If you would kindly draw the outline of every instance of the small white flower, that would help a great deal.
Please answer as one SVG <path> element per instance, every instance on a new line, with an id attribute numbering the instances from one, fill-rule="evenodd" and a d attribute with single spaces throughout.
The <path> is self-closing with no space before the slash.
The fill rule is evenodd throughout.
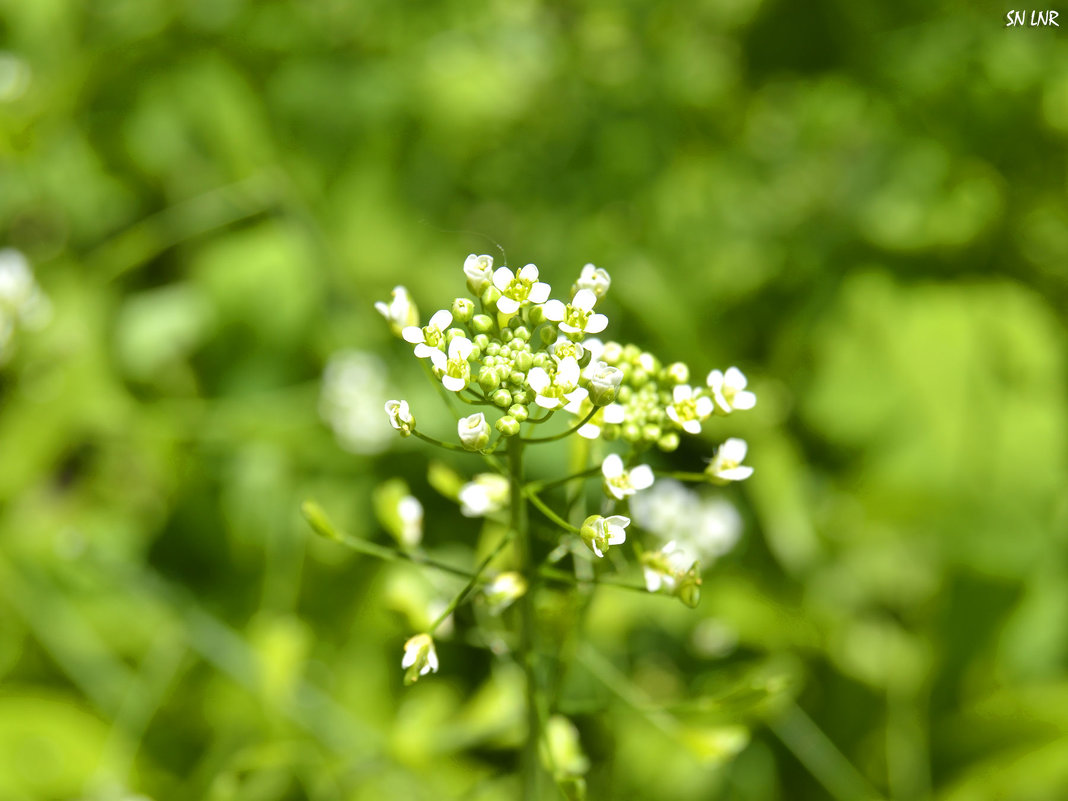
<path id="1" fill-rule="evenodd" d="M 480 295 L 493 282 L 493 258 L 488 255 L 480 255 L 470 254 L 465 261 L 463 269 L 471 289 L 476 295 Z"/>
<path id="2" fill-rule="evenodd" d="M 548 300 L 551 289 L 549 284 L 538 281 L 539 273 L 538 268 L 531 263 L 521 268 L 516 275 L 508 267 L 500 267 L 493 273 L 493 284 L 502 294 L 497 303 L 497 307 L 500 312 L 507 315 L 515 314 L 521 307 L 529 303 L 540 304 Z"/>
<path id="3" fill-rule="evenodd" d="M 653 470 L 647 465 L 640 465 L 629 470 L 625 470 L 621 457 L 615 453 L 607 455 L 602 464 L 602 471 L 604 478 L 605 492 L 617 500 L 622 500 L 634 494 L 651 486 L 654 482 Z"/>
<path id="4" fill-rule="evenodd" d="M 608 319 L 604 314 L 592 312 L 598 298 L 590 289 L 580 289 L 568 305 L 559 300 L 550 300 L 542 306 L 546 319 L 559 323 L 560 330 L 568 334 L 600 333 L 607 327 Z"/>
<path id="5" fill-rule="evenodd" d="M 527 591 L 527 582 L 521 574 L 512 571 L 499 574 L 483 588 L 483 592 L 489 605 L 491 614 L 497 615 Z"/>
<path id="6" fill-rule="evenodd" d="M 509 502 L 510 485 L 506 477 L 493 473 L 477 474 L 472 481 L 461 487 L 458 496 L 461 506 L 461 513 L 467 517 L 482 517 L 500 510 Z"/>
<path id="7" fill-rule="evenodd" d="M 611 281 L 609 274 L 603 269 L 597 268 L 592 264 L 586 264 L 582 269 L 580 276 L 572 290 L 573 297 L 581 290 L 591 290 L 598 299 L 604 297 L 610 287 Z"/>
<path id="8" fill-rule="evenodd" d="M 604 424 L 622 424 L 625 419 L 625 409 L 620 403 L 611 403 L 603 408 L 589 421 L 578 429 L 578 435 L 589 440 L 597 439 L 601 433 L 601 429 Z M 581 408 L 577 411 L 572 412 L 584 417 L 589 412 L 589 406 Z M 572 411 L 569 404 L 568 410 Z"/>
<path id="9" fill-rule="evenodd" d="M 400 432 L 402 436 L 409 436 L 412 432 L 415 426 L 415 419 L 410 411 L 409 404 L 404 400 L 388 400 L 385 405 L 385 410 L 388 416 L 390 424 L 394 429 Z"/>
<path id="10" fill-rule="evenodd" d="M 489 441 L 490 435 L 490 427 L 483 413 L 479 412 L 462 418 L 458 422 L 458 436 L 464 448 L 475 451 L 485 448 Z"/>
<path id="11" fill-rule="evenodd" d="M 388 304 L 382 301 L 375 302 L 374 307 L 386 320 L 395 334 L 400 335 L 406 327 L 418 327 L 418 312 L 406 288 L 399 285 L 392 290 L 391 300 Z"/>
<path id="12" fill-rule="evenodd" d="M 586 389 L 578 387 L 580 369 L 574 357 L 568 356 L 559 362 L 552 377 L 541 367 L 532 367 L 527 376 L 527 382 L 536 394 L 535 402 L 538 406 L 550 410 L 558 409 L 568 403 L 581 402 L 588 394 Z"/>
<path id="13" fill-rule="evenodd" d="M 641 562 L 647 590 L 652 593 L 662 590 L 669 594 L 675 592 L 683 578 L 697 560 L 675 541 L 669 541 L 660 551 L 648 551 L 642 554 Z"/>
<path id="14" fill-rule="evenodd" d="M 717 414 L 725 415 L 734 410 L 747 410 L 753 408 L 756 403 L 756 395 L 750 391 L 746 390 L 747 380 L 743 373 L 736 367 L 731 366 L 725 373 L 718 370 L 711 371 L 707 378 L 707 384 L 712 393 L 712 398 L 715 404 L 715 410 Z"/>
<path id="15" fill-rule="evenodd" d="M 437 672 L 439 663 L 432 637 L 426 633 L 420 633 L 407 640 L 404 646 L 404 654 L 401 665 L 407 670 L 405 680 L 406 684 L 410 684 L 418 680 L 418 678 L 431 672 Z"/>
<path id="16" fill-rule="evenodd" d="M 441 380 L 446 389 L 454 392 L 458 392 L 464 389 L 471 378 L 471 372 L 468 360 L 473 350 L 473 343 L 464 336 L 455 336 L 448 345 L 448 357 L 440 350 L 430 350 L 430 356 L 434 367 L 443 373 Z"/>
<path id="17" fill-rule="evenodd" d="M 639 493 L 630 500 L 630 511 L 636 524 L 665 541 L 676 541 L 680 547 L 695 554 L 704 563 L 711 563 L 731 550 L 739 539 L 743 523 L 738 512 L 730 502 L 718 497 L 704 497 L 680 482 L 670 479 L 661 479 L 647 491 Z"/>
<path id="18" fill-rule="evenodd" d="M 743 480 L 752 475 L 755 470 L 751 467 L 742 465 L 747 452 L 747 444 L 745 440 L 737 438 L 728 438 L 717 451 L 705 471 L 715 483 L 725 484 L 729 482 Z"/>
<path id="19" fill-rule="evenodd" d="M 630 524 L 630 520 L 627 516 L 616 515 L 605 517 L 598 515 L 590 515 L 584 522 L 580 529 L 580 536 L 597 557 L 603 557 L 608 550 L 610 545 L 616 545 L 625 542 L 626 538 L 625 528 Z"/>
<path id="20" fill-rule="evenodd" d="M 414 354 L 420 358 L 432 358 L 435 352 L 442 352 L 444 341 L 444 332 L 452 324 L 453 316 L 450 310 L 439 310 L 431 318 L 427 326 L 420 328 L 414 325 L 406 327 L 401 332 L 403 340 L 415 345 Z"/>
<path id="21" fill-rule="evenodd" d="M 674 386 L 673 393 L 673 403 L 667 407 L 666 413 L 669 418 L 689 434 L 698 434 L 701 430 L 701 422 L 709 417 L 714 412 L 714 405 L 711 399 L 706 396 L 697 394 L 692 386 L 683 384 Z"/>
<path id="22" fill-rule="evenodd" d="M 422 505 L 416 497 L 408 495 L 400 499 L 397 505 L 397 514 L 401 522 L 400 537 L 403 545 L 409 548 L 417 546 L 421 541 L 423 534 L 424 509 Z"/>
<path id="23" fill-rule="evenodd" d="M 591 401 L 595 404 L 601 406 L 607 405 L 613 402 L 618 394 L 618 390 L 624 376 L 623 371 L 618 368 L 610 366 L 603 362 L 592 362 L 585 372 L 588 382 Z"/>
<path id="24" fill-rule="evenodd" d="M 332 354 L 324 370 L 319 401 L 319 415 L 330 426 L 342 447 L 356 453 L 372 454 L 385 450 L 393 440 L 386 429 L 378 425 L 380 412 L 388 396 L 387 389 L 388 378 L 385 365 L 380 358 L 370 353 L 355 351 L 342 351 Z"/>

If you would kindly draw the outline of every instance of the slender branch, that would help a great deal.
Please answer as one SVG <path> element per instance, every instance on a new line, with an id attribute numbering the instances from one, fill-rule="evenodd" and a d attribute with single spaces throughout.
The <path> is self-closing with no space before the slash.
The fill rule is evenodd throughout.
<path id="1" fill-rule="evenodd" d="M 454 612 L 482 579 L 483 574 L 490 564 L 511 540 L 514 531 L 509 529 L 492 551 L 478 565 L 468 582 L 446 608 L 430 626 L 428 632 L 432 634 L 450 614 Z"/>
<path id="2" fill-rule="evenodd" d="M 540 492 L 573 481 L 600 475 L 602 470 L 601 466 L 597 465 L 583 471 L 568 476 L 563 478 L 550 481 L 541 481 L 529 482 L 526 489 Z"/>
<path id="3" fill-rule="evenodd" d="M 576 534 L 580 533 L 580 529 L 572 525 L 557 514 L 546 504 L 531 490 L 527 489 L 522 492 L 538 510 L 550 520 L 560 526 L 565 530 Z"/>
<path id="4" fill-rule="evenodd" d="M 446 564 L 417 553 L 411 553 L 384 546 L 352 536 L 335 528 L 319 504 L 313 501 L 305 501 L 300 509 L 314 531 L 325 538 L 342 544 L 358 552 L 384 561 L 399 562 L 405 561 L 425 566 L 470 579 L 475 575 L 469 571 Z"/>
<path id="5" fill-rule="evenodd" d="M 526 422 L 532 425 L 538 425 L 543 423 L 549 420 L 554 414 L 556 410 L 552 409 L 553 410 L 548 410 L 545 414 L 538 418 L 529 418 Z"/>
<path id="6" fill-rule="evenodd" d="M 595 414 L 599 411 L 601 407 L 594 407 L 583 419 L 570 428 L 558 434 L 545 437 L 535 438 L 526 438 L 521 441 L 528 443 L 540 443 L 558 440 L 568 436 L 576 432 L 592 419 Z"/>
<path id="7" fill-rule="evenodd" d="M 448 450 L 459 451 L 467 453 L 473 453 L 462 446 L 451 443 L 447 443 L 424 434 L 416 429 L 413 428 L 411 433 L 423 440 L 431 444 Z"/>
<path id="8" fill-rule="evenodd" d="M 700 473 L 673 471 L 664 471 L 656 470 L 655 473 L 658 477 L 671 478 L 682 481 L 686 481 L 708 483 L 710 479 L 708 475 L 704 473 Z"/>

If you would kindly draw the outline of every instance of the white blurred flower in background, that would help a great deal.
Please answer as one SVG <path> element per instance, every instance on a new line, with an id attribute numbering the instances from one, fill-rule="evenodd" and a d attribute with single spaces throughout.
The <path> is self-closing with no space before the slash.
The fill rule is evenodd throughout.
<path id="1" fill-rule="evenodd" d="M 320 416 L 332 429 L 341 447 L 351 452 L 363 454 L 374 454 L 385 450 L 394 439 L 395 433 L 387 426 L 382 425 L 382 410 L 389 397 L 386 365 L 381 359 L 370 353 L 346 349 L 331 356 L 324 371 L 319 404 Z"/>
<path id="2" fill-rule="evenodd" d="M 661 479 L 648 489 L 633 496 L 630 500 L 631 515 L 638 526 L 652 533 L 666 542 L 674 541 L 680 549 L 693 554 L 706 567 L 732 549 L 740 537 L 742 522 L 739 513 L 731 503 L 720 498 L 705 497 L 681 483 L 671 479 Z"/>
<path id="3" fill-rule="evenodd" d="M 37 329 L 43 327 L 51 318 L 51 304 L 35 281 L 29 262 L 21 252 L 12 248 L 0 249 L 0 362 L 4 361 L 13 352 L 15 335 L 19 329 Z"/>

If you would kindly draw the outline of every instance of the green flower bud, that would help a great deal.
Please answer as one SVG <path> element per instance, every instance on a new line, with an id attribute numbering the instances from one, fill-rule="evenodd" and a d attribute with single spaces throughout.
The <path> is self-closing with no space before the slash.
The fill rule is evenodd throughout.
<path id="1" fill-rule="evenodd" d="M 675 362 L 668 366 L 664 372 L 666 380 L 674 384 L 686 384 L 689 380 L 689 369 L 687 365 L 681 362 Z"/>
<path id="2" fill-rule="evenodd" d="M 614 365 L 618 364 L 623 359 L 623 347 L 617 342 L 612 341 L 605 344 L 601 357 L 607 364 Z"/>
<path id="3" fill-rule="evenodd" d="M 539 331 L 539 337 L 543 344 L 548 345 L 556 341 L 558 337 L 558 328 L 554 325 L 544 325 Z"/>
<path id="4" fill-rule="evenodd" d="M 527 315 L 531 325 L 537 326 L 544 322 L 546 318 L 545 317 L 544 311 L 541 305 L 535 305 L 530 307 Z"/>
<path id="5" fill-rule="evenodd" d="M 482 352 L 486 352 L 487 348 L 490 343 L 489 337 L 483 333 L 479 333 L 472 340 L 473 344 Z"/>
<path id="6" fill-rule="evenodd" d="M 525 373 L 530 370 L 533 365 L 533 356 L 527 351 L 520 351 L 513 359 L 513 363 L 517 369 Z"/>
<path id="7" fill-rule="evenodd" d="M 508 408 L 508 414 L 521 423 L 528 419 L 529 413 L 527 406 L 516 403 Z"/>
<path id="8" fill-rule="evenodd" d="M 622 436 L 625 441 L 632 443 L 640 442 L 641 436 L 641 429 L 636 423 L 624 423 L 622 430 Z"/>
<path id="9" fill-rule="evenodd" d="M 455 298 L 451 307 L 454 320 L 465 323 L 470 321 L 474 315 L 475 307 L 474 303 L 470 299 L 464 298 Z"/>
<path id="10" fill-rule="evenodd" d="M 516 327 L 514 333 L 516 339 L 525 342 L 529 341 L 531 334 L 530 330 L 525 326 L 521 325 Z"/>
<path id="11" fill-rule="evenodd" d="M 621 426 L 617 424 L 603 424 L 601 430 L 601 437 L 607 441 L 613 441 L 619 439 L 621 432 Z"/>
<path id="12" fill-rule="evenodd" d="M 487 396 L 499 387 L 500 381 L 498 373 L 492 366 L 488 366 L 484 364 L 479 372 L 478 382 L 480 387 Z"/>
<path id="13" fill-rule="evenodd" d="M 662 431 L 660 427 L 651 423 L 646 423 L 642 428 L 642 438 L 647 441 L 657 441 L 661 437 Z"/>
<path id="14" fill-rule="evenodd" d="M 501 346 L 499 342 L 491 340 L 489 344 L 486 349 L 486 353 L 491 356 L 497 356 L 500 354 Z"/>
<path id="15" fill-rule="evenodd" d="M 501 388 L 494 392 L 490 400 L 497 406 L 503 409 L 509 407 L 513 402 L 511 393 L 506 389 Z"/>
<path id="16" fill-rule="evenodd" d="M 702 582 L 699 572 L 699 563 L 695 562 L 682 578 L 678 587 L 677 592 L 679 598 L 685 605 L 691 608 L 696 608 L 700 600 L 700 589 Z"/>
<path id="17" fill-rule="evenodd" d="M 475 314 L 471 319 L 471 325 L 474 331 L 478 334 L 487 334 L 493 330 L 494 326 L 494 321 L 489 315 L 483 314 Z"/>
<path id="18" fill-rule="evenodd" d="M 680 443 L 680 439 L 678 433 L 673 431 L 662 435 L 657 441 L 657 447 L 664 452 L 672 452 L 678 448 Z"/>
<path id="19" fill-rule="evenodd" d="M 501 333 L 501 340 L 504 342 L 511 342 L 514 338 L 515 335 L 513 330 L 509 328 L 505 328 Z"/>
<path id="20" fill-rule="evenodd" d="M 488 308 L 496 308 L 496 305 L 501 296 L 501 292 L 492 284 L 485 288 L 481 296 L 481 300 L 484 306 Z"/>
<path id="21" fill-rule="evenodd" d="M 516 387 L 522 386 L 525 380 L 525 374 L 519 371 L 512 371 L 508 378 L 510 384 Z"/>
<path id="22" fill-rule="evenodd" d="M 540 351 L 539 353 L 533 354 L 532 363 L 534 367 L 540 367 L 543 369 L 547 368 L 552 362 L 552 357 L 548 354 Z"/>
<path id="23" fill-rule="evenodd" d="M 510 415 L 504 415 L 496 421 L 495 426 L 498 431 L 504 436 L 513 436 L 519 433 L 520 428 L 520 424 L 515 418 Z"/>
<path id="24" fill-rule="evenodd" d="M 530 404 L 534 399 L 534 393 L 527 389 L 520 389 L 517 391 L 512 393 L 513 400 L 516 404 L 520 404 L 525 406 Z"/>

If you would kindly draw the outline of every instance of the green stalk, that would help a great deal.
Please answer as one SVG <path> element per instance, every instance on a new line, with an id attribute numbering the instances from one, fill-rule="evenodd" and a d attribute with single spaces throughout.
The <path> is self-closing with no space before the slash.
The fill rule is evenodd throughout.
<path id="1" fill-rule="evenodd" d="M 510 487 L 511 519 L 510 524 L 516 544 L 516 549 L 521 572 L 526 580 L 528 589 L 520 600 L 520 658 L 526 681 L 526 705 L 528 729 L 522 761 L 523 791 L 522 798 L 526 801 L 536 801 L 539 796 L 539 763 L 538 745 L 540 737 L 540 721 L 538 705 L 538 690 L 534 659 L 534 637 L 535 615 L 533 598 L 536 586 L 537 572 L 532 555 L 531 535 L 524 492 L 523 461 L 523 443 L 519 437 L 510 437 L 508 445 L 508 460 Z"/>

